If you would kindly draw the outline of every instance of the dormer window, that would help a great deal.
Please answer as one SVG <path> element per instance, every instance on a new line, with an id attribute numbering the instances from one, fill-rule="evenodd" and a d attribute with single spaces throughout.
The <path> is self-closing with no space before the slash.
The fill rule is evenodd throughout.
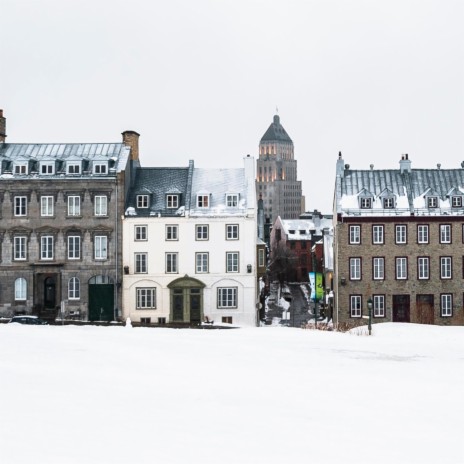
<path id="1" fill-rule="evenodd" d="M 40 165 L 40 174 L 43 175 L 53 175 L 55 172 L 55 166 L 54 162 L 42 162 Z"/>
<path id="2" fill-rule="evenodd" d="M 77 162 L 73 163 L 67 163 L 67 174 L 80 174 L 81 172 L 81 164 Z"/>
<path id="3" fill-rule="evenodd" d="M 226 194 L 226 206 L 229 207 L 238 207 L 239 194 Z"/>
<path id="4" fill-rule="evenodd" d="M 200 194 L 202 195 L 197 195 L 197 207 L 202 208 L 208 208 L 209 206 L 209 195 L 205 194 Z"/>
<path id="5" fill-rule="evenodd" d="M 107 163 L 105 162 L 97 162 L 93 164 L 93 173 L 95 174 L 102 175 L 107 174 Z"/>
<path id="6" fill-rule="evenodd" d="M 462 196 L 452 196 L 451 199 L 451 206 L 454 208 L 461 208 L 462 206 Z"/>
<path id="7" fill-rule="evenodd" d="M 136 202 L 137 200 L 137 208 L 148 208 L 149 206 L 149 196 L 147 195 L 137 195 Z"/>
<path id="8" fill-rule="evenodd" d="M 427 198 L 427 204 L 428 208 L 437 208 L 438 206 L 438 197 L 434 196 L 431 196 Z"/>
<path id="9" fill-rule="evenodd" d="M 28 173 L 27 164 L 28 163 L 19 163 L 14 165 L 14 174 L 20 175 L 24 175 Z"/>
<path id="10" fill-rule="evenodd" d="M 360 200 L 360 208 L 363 209 L 371 209 L 372 207 L 372 198 L 370 197 L 361 197 Z"/>
<path id="11" fill-rule="evenodd" d="M 394 197 L 388 197 L 383 199 L 383 208 L 386 209 L 394 209 L 395 205 Z"/>
<path id="12" fill-rule="evenodd" d="M 166 202 L 167 208 L 176 208 L 176 210 L 179 206 L 179 195 L 168 194 L 166 197 Z"/>

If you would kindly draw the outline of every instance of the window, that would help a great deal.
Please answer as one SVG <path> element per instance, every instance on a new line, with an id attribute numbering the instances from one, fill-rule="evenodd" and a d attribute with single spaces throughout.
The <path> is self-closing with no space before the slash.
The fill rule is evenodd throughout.
<path id="1" fill-rule="evenodd" d="M 178 271 L 178 253 L 166 253 L 166 273 L 177 273 Z"/>
<path id="2" fill-rule="evenodd" d="M 26 260 L 27 258 L 27 237 L 25 236 L 15 236 L 14 239 L 14 260 Z"/>
<path id="3" fill-rule="evenodd" d="M 361 278 L 361 258 L 350 258 L 349 262 L 350 268 L 350 280 L 360 280 Z"/>
<path id="4" fill-rule="evenodd" d="M 198 195 L 197 198 L 197 207 L 201 208 L 205 208 L 209 207 L 209 195 Z"/>
<path id="5" fill-rule="evenodd" d="M 398 257 L 395 259 L 396 275 L 396 279 L 401 280 L 407 279 L 407 258 L 405 257 Z"/>
<path id="6" fill-rule="evenodd" d="M 140 320 L 141 325 L 150 325 L 151 323 L 151 318 L 149 317 L 141 317 Z"/>
<path id="7" fill-rule="evenodd" d="M 53 216 L 54 212 L 53 205 L 54 207 L 54 197 L 52 196 L 42 196 L 41 199 L 41 215 L 42 217 L 46 216 L 51 217 L 49 216 Z"/>
<path id="8" fill-rule="evenodd" d="M 104 163 L 94 162 L 93 167 L 93 173 L 96 174 L 102 175 L 107 173 L 107 163 Z"/>
<path id="9" fill-rule="evenodd" d="M 145 225 L 136 225 L 135 228 L 135 241 L 143 241 L 147 240 L 147 226 Z"/>
<path id="10" fill-rule="evenodd" d="M 440 227 L 440 243 L 451 243 L 451 225 L 447 224 L 441 224 Z"/>
<path id="11" fill-rule="evenodd" d="M 450 257 L 440 257 L 440 275 L 441 279 L 451 279 L 452 277 L 452 258 Z"/>
<path id="12" fill-rule="evenodd" d="M 136 200 L 137 204 L 137 208 L 148 208 L 149 206 L 149 196 L 147 195 L 137 195 Z"/>
<path id="13" fill-rule="evenodd" d="M 384 258 L 382 257 L 377 257 L 373 258 L 373 279 L 376 280 L 383 280 L 384 278 Z"/>
<path id="14" fill-rule="evenodd" d="M 432 197 L 428 197 L 427 200 L 427 204 L 428 208 L 437 208 L 438 206 L 438 197 L 434 196 Z"/>
<path id="15" fill-rule="evenodd" d="M 67 174 L 80 174 L 81 170 L 81 166 L 80 163 L 76 162 L 70 162 L 72 163 L 67 163 Z"/>
<path id="16" fill-rule="evenodd" d="M 52 236 L 42 236 L 41 239 L 41 243 L 40 256 L 42 260 L 52 260 L 53 258 L 53 247 L 54 237 Z"/>
<path id="17" fill-rule="evenodd" d="M 238 205 L 238 194 L 227 194 L 226 197 L 226 206 L 229 207 L 237 207 Z"/>
<path id="18" fill-rule="evenodd" d="M 421 244 L 425 244 L 429 243 L 429 225 L 419 225 L 418 228 L 418 243 Z"/>
<path id="19" fill-rule="evenodd" d="M 407 226 L 405 225 L 396 225 L 395 228 L 395 243 L 398 244 L 406 244 L 407 242 Z"/>
<path id="20" fill-rule="evenodd" d="M 166 240 L 172 240 L 170 241 L 178 240 L 178 225 L 166 225 Z"/>
<path id="21" fill-rule="evenodd" d="M 233 319 L 232 316 L 222 316 L 221 318 L 221 322 L 225 324 L 231 324 L 233 323 Z"/>
<path id="22" fill-rule="evenodd" d="M 107 216 L 107 196 L 95 196 L 95 215 L 98 216 Z"/>
<path id="23" fill-rule="evenodd" d="M 208 253 L 200 252 L 196 254 L 196 273 L 208 273 L 208 264 L 209 258 Z"/>
<path id="24" fill-rule="evenodd" d="M 136 309 L 156 309 L 156 288 L 136 288 Z"/>
<path id="25" fill-rule="evenodd" d="M 384 226 L 382 225 L 375 225 L 372 227 L 373 239 L 373 244 L 383 244 L 384 242 Z"/>
<path id="26" fill-rule="evenodd" d="M 259 249 L 258 252 L 258 266 L 260 267 L 264 267 L 265 265 L 265 250 L 263 249 Z"/>
<path id="27" fill-rule="evenodd" d="M 17 278 L 15 281 L 15 300 L 19 301 L 26 300 L 27 298 L 27 283 L 25 278 Z"/>
<path id="28" fill-rule="evenodd" d="M 55 166 L 53 162 L 49 162 L 47 163 L 41 163 L 40 166 L 40 173 L 43 175 L 53 175 L 55 170 Z"/>
<path id="29" fill-rule="evenodd" d="M 381 318 L 385 317 L 385 296 L 383 295 L 373 295 L 373 317 L 379 317 L 377 318 L 383 317 Z"/>
<path id="30" fill-rule="evenodd" d="M 68 200 L 67 204 L 68 210 L 68 216 L 80 216 L 81 212 L 80 213 L 81 200 L 80 196 L 68 196 Z"/>
<path id="31" fill-rule="evenodd" d="M 393 197 L 383 198 L 383 205 L 384 209 L 393 209 L 395 206 L 394 198 Z"/>
<path id="32" fill-rule="evenodd" d="M 147 273 L 147 253 L 135 253 L 135 273 Z"/>
<path id="33" fill-rule="evenodd" d="M 26 216 L 27 214 L 27 197 L 25 196 L 18 196 L 14 197 L 14 215 L 17 216 Z"/>
<path id="34" fill-rule="evenodd" d="M 360 244 L 361 242 L 361 226 L 359 225 L 351 225 L 349 228 L 349 243 L 352 244 Z"/>
<path id="35" fill-rule="evenodd" d="M 94 241 L 94 249 L 95 255 L 94 255 L 96 260 L 106 260 L 108 255 L 108 251 L 107 247 L 108 243 L 108 239 L 107 236 L 95 236 Z"/>
<path id="36" fill-rule="evenodd" d="M 368 209 L 372 208 L 372 198 L 368 197 L 364 197 L 360 198 L 360 208 L 363 209 Z"/>
<path id="37" fill-rule="evenodd" d="M 81 255 L 81 237 L 79 236 L 68 236 L 68 259 L 80 259 Z"/>
<path id="38" fill-rule="evenodd" d="M 362 299 L 361 295 L 351 295 L 350 298 L 350 316 L 354 318 L 361 318 L 362 316 Z"/>
<path id="39" fill-rule="evenodd" d="M 18 163 L 20 164 L 15 164 L 14 169 L 14 174 L 20 175 L 24 175 L 27 174 L 28 170 L 27 169 L 27 163 Z"/>
<path id="40" fill-rule="evenodd" d="M 227 252 L 226 255 L 226 272 L 239 272 L 239 253 L 237 252 Z"/>
<path id="41" fill-rule="evenodd" d="M 418 279 L 423 280 L 429 279 L 429 257 L 418 257 Z"/>
<path id="42" fill-rule="evenodd" d="M 208 240 L 208 234 L 209 230 L 208 225 L 196 225 L 196 240 Z"/>
<path id="43" fill-rule="evenodd" d="M 76 277 L 74 277 L 68 280 L 68 299 L 72 300 L 76 300 L 80 299 L 80 280 Z"/>
<path id="44" fill-rule="evenodd" d="M 454 208 L 458 208 L 462 207 L 462 196 L 452 196 L 451 199 L 451 206 Z"/>
<path id="45" fill-rule="evenodd" d="M 452 315 L 452 295 L 450 294 L 442 294 L 440 299 L 441 301 L 440 307 L 441 311 L 441 316 L 444 317 L 451 317 Z"/>
<path id="46" fill-rule="evenodd" d="M 237 224 L 227 224 L 226 227 L 226 239 L 229 240 L 238 240 L 239 238 L 239 225 Z"/>
<path id="47" fill-rule="evenodd" d="M 226 308 L 237 308 L 237 299 L 238 287 L 227 287 L 223 288 L 217 288 L 217 306 L 219 309 Z"/>
<path id="48" fill-rule="evenodd" d="M 178 208 L 179 202 L 179 196 L 177 195 L 168 194 L 166 197 L 166 200 L 167 208 Z"/>

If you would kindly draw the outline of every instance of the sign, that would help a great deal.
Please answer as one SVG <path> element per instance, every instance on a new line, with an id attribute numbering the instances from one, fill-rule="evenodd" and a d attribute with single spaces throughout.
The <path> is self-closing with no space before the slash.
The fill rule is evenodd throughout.
<path id="1" fill-rule="evenodd" d="M 315 297 L 317 302 L 323 299 L 324 291 L 323 284 L 322 273 L 318 273 L 310 272 L 309 275 L 309 279 L 311 288 L 311 292 L 310 299 L 314 301 Z"/>

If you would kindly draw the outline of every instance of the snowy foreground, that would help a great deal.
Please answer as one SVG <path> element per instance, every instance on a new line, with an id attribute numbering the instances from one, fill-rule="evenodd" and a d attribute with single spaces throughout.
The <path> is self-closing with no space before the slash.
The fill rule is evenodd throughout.
<path id="1" fill-rule="evenodd" d="M 228 330 L 186 330 L 111 327 L 33 326 L 3 323 L 0 327 L 0 461 L 4 464 L 25 463 L 46 464 L 235 463 L 267 464 L 316 463 L 464 463 L 464 328 L 390 324 L 374 325 L 373 337 L 277 327 Z"/>

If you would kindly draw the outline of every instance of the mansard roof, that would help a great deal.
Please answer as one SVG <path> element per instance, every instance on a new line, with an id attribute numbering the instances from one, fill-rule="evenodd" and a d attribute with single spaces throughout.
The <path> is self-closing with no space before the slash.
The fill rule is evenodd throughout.
<path id="1" fill-rule="evenodd" d="M 283 127 L 280 122 L 280 117 L 277 115 L 275 115 L 273 121 L 261 139 L 261 143 L 264 142 L 288 142 L 292 143 L 291 139 Z"/>

